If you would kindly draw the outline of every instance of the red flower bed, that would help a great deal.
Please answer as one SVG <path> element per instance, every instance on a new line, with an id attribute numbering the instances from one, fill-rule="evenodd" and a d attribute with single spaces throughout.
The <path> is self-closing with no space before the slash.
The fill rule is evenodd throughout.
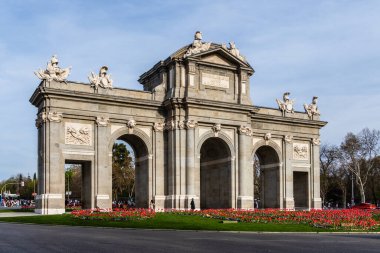
<path id="1" fill-rule="evenodd" d="M 183 215 L 196 215 L 223 220 L 235 220 L 240 222 L 261 223 L 293 224 L 308 224 L 317 227 L 340 229 L 372 229 L 377 226 L 376 222 L 373 218 L 371 212 L 363 210 L 346 209 L 342 210 L 322 210 L 300 211 L 291 211 L 276 209 L 260 209 L 251 211 L 247 210 L 231 209 L 206 209 L 208 210 L 194 211 L 183 211 L 173 210 L 170 212 Z"/>
<path id="2" fill-rule="evenodd" d="M 120 209 L 116 208 L 116 209 L 97 209 L 77 210 L 71 211 L 71 215 L 75 218 L 87 220 L 103 220 L 115 221 L 138 220 L 143 220 L 151 218 L 155 216 L 155 212 L 150 209 Z"/>

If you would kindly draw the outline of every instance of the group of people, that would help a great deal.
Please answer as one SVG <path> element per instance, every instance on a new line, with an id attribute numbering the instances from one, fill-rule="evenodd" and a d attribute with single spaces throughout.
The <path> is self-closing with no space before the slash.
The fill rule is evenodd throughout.
<path id="1" fill-rule="evenodd" d="M 35 203 L 31 200 L 17 199 L 12 199 L 2 198 L 1 202 L 1 206 L 4 207 L 18 207 L 27 206 L 31 206 Z"/>

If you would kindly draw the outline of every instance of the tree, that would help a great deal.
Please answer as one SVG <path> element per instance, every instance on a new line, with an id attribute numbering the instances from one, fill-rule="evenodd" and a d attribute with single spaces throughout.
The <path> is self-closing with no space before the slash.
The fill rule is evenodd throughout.
<path id="1" fill-rule="evenodd" d="M 113 145 L 112 168 L 112 189 L 115 199 L 124 192 L 128 193 L 129 198 L 132 198 L 134 196 L 135 180 L 135 170 L 133 160 L 129 151 L 124 143 L 116 143 Z"/>
<path id="2" fill-rule="evenodd" d="M 325 203 L 326 197 L 327 194 L 332 186 L 333 182 L 333 173 L 336 169 L 338 165 L 339 152 L 339 148 L 337 146 L 325 144 L 321 146 L 320 153 L 320 189 L 321 193 L 322 203 Z"/>
<path id="3" fill-rule="evenodd" d="M 345 138 L 341 145 L 342 154 L 344 163 L 343 164 L 344 168 L 355 176 L 355 181 L 358 187 L 360 194 L 361 201 L 363 204 L 366 200 L 365 191 L 365 185 L 367 184 L 369 177 L 373 172 L 375 168 L 375 158 L 379 152 L 380 131 L 376 130 L 370 130 L 366 128 L 356 135 L 352 133 L 348 133 Z"/>

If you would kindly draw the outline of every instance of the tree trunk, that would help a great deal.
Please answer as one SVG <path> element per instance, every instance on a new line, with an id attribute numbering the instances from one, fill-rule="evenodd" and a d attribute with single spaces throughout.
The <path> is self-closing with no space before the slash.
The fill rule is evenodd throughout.
<path id="1" fill-rule="evenodd" d="M 365 195 L 364 188 L 363 184 L 359 183 L 358 186 L 360 187 L 358 187 L 359 189 L 361 201 L 361 203 L 365 203 L 366 201 Z"/>

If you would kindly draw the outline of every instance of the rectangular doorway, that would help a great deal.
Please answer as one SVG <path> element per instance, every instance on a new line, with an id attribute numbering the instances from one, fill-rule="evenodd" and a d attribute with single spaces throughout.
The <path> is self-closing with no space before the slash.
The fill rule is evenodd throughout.
<path id="1" fill-rule="evenodd" d="M 293 187 L 294 201 L 295 209 L 297 210 L 308 209 L 309 207 L 309 201 L 308 197 L 309 193 L 308 186 L 308 172 L 293 172 Z"/>
<path id="2" fill-rule="evenodd" d="M 73 208 L 89 209 L 94 208 L 93 201 L 92 191 L 93 185 L 92 180 L 91 165 L 91 161 L 83 161 L 65 160 L 65 201 L 66 207 Z"/>

